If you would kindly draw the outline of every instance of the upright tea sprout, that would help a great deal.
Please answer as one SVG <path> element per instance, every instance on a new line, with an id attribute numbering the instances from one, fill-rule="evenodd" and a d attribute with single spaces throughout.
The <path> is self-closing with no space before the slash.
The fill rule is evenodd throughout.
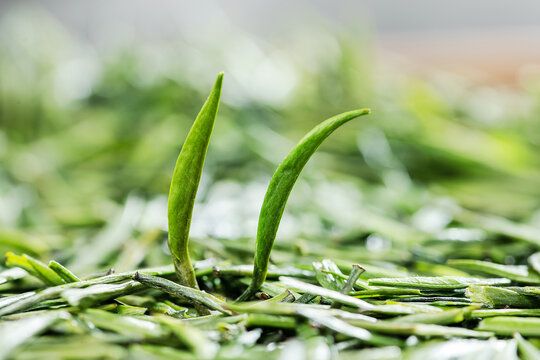
<path id="1" fill-rule="evenodd" d="M 323 122 L 311 130 L 292 150 L 280 165 L 274 174 L 268 187 L 260 212 L 257 233 L 254 268 L 252 280 L 246 291 L 239 297 L 238 301 L 245 301 L 255 294 L 265 280 L 268 268 L 270 254 L 285 206 L 291 191 L 300 173 L 310 158 L 326 138 L 336 129 L 347 122 L 359 116 L 369 114 L 370 109 L 361 109 L 340 114 Z"/>
<path id="2" fill-rule="evenodd" d="M 210 138 L 219 106 L 223 74 L 220 73 L 210 94 L 197 117 L 184 143 L 176 163 L 170 188 L 168 203 L 168 224 L 169 234 L 168 243 L 179 282 L 183 285 L 198 289 L 198 285 L 188 252 L 188 239 L 194 203 Z"/>

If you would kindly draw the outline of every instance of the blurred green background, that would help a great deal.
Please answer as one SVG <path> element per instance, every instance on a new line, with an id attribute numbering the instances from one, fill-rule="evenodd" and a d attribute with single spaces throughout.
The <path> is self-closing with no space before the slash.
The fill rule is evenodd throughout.
<path id="1" fill-rule="evenodd" d="M 498 57 L 496 45 L 502 29 L 479 32 L 448 31 L 438 39 L 426 24 L 407 33 L 390 21 L 377 24 L 377 14 L 393 13 L 399 19 L 399 10 L 367 5 L 353 17 L 344 10 L 324 16 L 325 7 L 296 7 L 296 15 L 277 9 L 250 13 L 236 2 L 230 5 L 195 6 L 181 5 L 164 21 L 148 8 L 149 23 L 126 20 L 132 11 L 144 17 L 145 6 L 115 6 L 97 2 L 98 12 L 52 1 L 41 4 L 5 2 L 0 17 L 0 252 L 12 251 L 59 259 L 75 271 L 85 273 L 112 266 L 120 270 L 169 263 L 166 246 L 166 203 L 170 179 L 180 147 L 218 72 L 225 71 L 223 97 L 193 215 L 192 231 L 195 259 L 216 257 L 249 264 L 260 205 L 268 182 L 275 168 L 297 141 L 316 124 L 334 114 L 369 106 L 374 113 L 342 128 L 324 144 L 305 169 L 291 196 L 278 236 L 275 260 L 288 259 L 295 254 L 334 257 L 336 261 L 390 261 L 403 265 L 424 260 L 435 261 L 461 255 L 509 263 L 520 262 L 540 243 L 540 71 L 528 59 L 536 59 L 526 44 Z M 510 237 L 522 239 L 512 257 L 506 256 Z M 271 14 L 288 25 L 272 29 Z M 474 38 L 490 49 L 482 52 L 474 46 Z M 501 38 L 522 34 L 514 28 Z M 434 246 L 415 247 L 439 240 Z M 486 238 L 498 246 L 486 246 Z"/>

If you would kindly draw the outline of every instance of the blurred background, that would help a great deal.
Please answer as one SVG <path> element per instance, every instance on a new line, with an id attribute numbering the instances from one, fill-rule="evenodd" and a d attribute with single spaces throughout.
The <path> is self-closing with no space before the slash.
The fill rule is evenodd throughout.
<path id="1" fill-rule="evenodd" d="M 121 270 L 168 263 L 166 244 L 166 204 L 170 179 L 181 145 L 218 72 L 225 71 L 222 103 L 207 158 L 192 223 L 193 249 L 196 259 L 218 257 L 241 263 L 250 262 L 258 214 L 268 182 L 275 168 L 304 133 L 329 116 L 360 107 L 370 107 L 374 113 L 344 126 L 328 139 L 303 172 L 291 196 L 279 233 L 275 261 L 286 260 L 298 253 L 305 262 L 327 255 L 338 261 L 391 261 L 403 266 L 419 260 L 440 261 L 459 254 L 455 242 L 467 256 L 507 263 L 521 262 L 540 241 L 540 17 L 540 4 L 535 1 L 456 1 L 446 4 L 423 1 L 343 1 L 338 4 L 322 1 L 254 3 L 242 0 L 194 2 L 180 1 L 5 1 L 0 2 L 0 251 L 26 252 L 46 259 L 53 257 L 66 263 L 73 271 L 88 272 L 111 266 Z M 510 237 L 521 238 L 526 243 L 507 242 Z"/>

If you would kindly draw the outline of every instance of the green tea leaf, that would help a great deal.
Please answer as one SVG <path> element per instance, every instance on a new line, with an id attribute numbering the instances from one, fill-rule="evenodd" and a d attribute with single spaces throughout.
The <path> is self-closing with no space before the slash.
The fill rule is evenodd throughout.
<path id="1" fill-rule="evenodd" d="M 70 305 L 85 308 L 98 303 L 102 303 L 112 299 L 133 293 L 144 288 L 143 285 L 135 281 L 130 281 L 120 284 L 98 284 L 83 288 L 67 289 L 61 293 L 61 297 L 67 301 Z"/>
<path id="2" fill-rule="evenodd" d="M 74 289 L 88 287 L 92 285 L 105 284 L 114 284 L 123 281 L 130 280 L 136 273 L 160 276 L 165 275 L 170 275 L 174 273 L 174 269 L 172 265 L 170 266 L 166 266 L 144 269 L 137 271 L 128 272 L 104 276 L 89 280 L 85 280 L 56 286 L 50 287 L 38 292 L 32 291 L 16 295 L 10 296 L 0 299 L 0 316 L 24 311 L 37 305 L 43 302 L 60 298 L 61 294 L 68 289 Z"/>
<path id="3" fill-rule="evenodd" d="M 17 255 L 11 252 L 7 252 L 5 256 L 6 260 L 6 266 L 11 267 L 17 267 L 23 269 L 28 273 L 37 278 L 43 281 L 43 280 L 40 275 L 31 265 L 28 261 L 27 259 L 22 256 Z"/>
<path id="4" fill-rule="evenodd" d="M 408 323 L 384 321 L 370 322 L 366 322 L 354 320 L 347 321 L 356 326 L 365 328 L 374 332 L 379 332 L 387 334 L 413 335 L 422 336 L 447 336 L 468 337 L 487 338 L 493 336 L 493 333 L 486 331 L 478 331 L 457 327 L 451 327 L 439 325 L 419 323 Z"/>
<path id="5" fill-rule="evenodd" d="M 314 322 L 331 329 L 337 332 L 353 338 L 359 339 L 369 343 L 380 345 L 396 345 L 400 343 L 397 339 L 388 338 L 375 335 L 363 328 L 351 325 L 350 323 L 332 316 L 323 310 L 312 308 L 300 308 L 297 313 L 302 316 L 307 318 Z"/>
<path id="6" fill-rule="evenodd" d="M 372 298 L 393 296 L 408 295 L 422 295 L 421 291 L 418 289 L 397 288 L 383 287 L 374 287 L 370 290 L 363 290 L 351 293 L 349 295 L 359 298 Z"/>
<path id="7" fill-rule="evenodd" d="M 141 340 L 149 338 L 160 338 L 165 337 L 170 333 L 167 329 L 153 321 L 144 320 L 144 319 L 136 317 L 110 313 L 110 312 L 97 309 L 87 309 L 81 316 L 88 321 L 97 327 L 103 329 L 108 330 L 131 337 L 135 339 Z"/>
<path id="8" fill-rule="evenodd" d="M 34 276 L 41 280 L 46 284 L 51 285 L 59 285 L 67 283 L 57 273 L 49 268 L 42 262 L 26 254 L 19 256 L 10 252 L 6 254 L 6 264 L 10 266 L 17 266 L 22 268 Z"/>
<path id="9" fill-rule="evenodd" d="M 243 294 L 237 300 L 244 301 L 250 298 L 260 287 L 266 278 L 270 255 L 280 222 L 289 196 L 296 181 L 307 162 L 327 137 L 342 125 L 359 116 L 370 114 L 370 109 L 360 109 L 337 115 L 323 122 L 310 131 L 291 151 L 275 172 L 268 187 L 260 212 L 257 233 L 254 268 L 252 282 Z"/>
<path id="10" fill-rule="evenodd" d="M 404 287 L 416 289 L 461 289 L 473 285 L 500 285 L 509 284 L 510 280 L 502 278 L 483 279 L 479 278 L 447 276 L 443 277 L 422 277 L 395 278 L 378 278 L 369 280 L 369 285 L 375 285 L 399 287 Z"/>
<path id="11" fill-rule="evenodd" d="M 465 223 L 482 229 L 489 232 L 506 235 L 506 236 L 526 241 L 537 246 L 540 245 L 540 228 L 525 224 L 520 224 L 504 218 L 492 215 L 481 214 L 462 209 L 461 211 L 456 214 L 456 218 Z"/>
<path id="12" fill-rule="evenodd" d="M 54 271 L 67 283 L 80 281 L 80 279 L 73 273 L 68 269 L 59 263 L 53 260 L 51 260 L 48 265 L 49 268 Z"/>
<path id="13" fill-rule="evenodd" d="M 154 288 L 159 289 L 173 295 L 186 298 L 196 303 L 202 304 L 210 309 L 219 311 L 225 314 L 229 314 L 231 313 L 222 307 L 223 301 L 211 295 L 200 290 L 177 284 L 169 280 L 155 276 L 143 274 L 144 273 L 136 273 L 133 278 L 136 281 L 140 282 L 145 285 Z"/>
<path id="14" fill-rule="evenodd" d="M 444 311 L 440 308 L 435 306 L 423 304 L 406 303 L 402 303 L 393 301 L 386 301 L 386 303 L 381 305 L 374 305 L 374 309 L 367 313 L 381 314 L 390 315 L 405 315 L 427 313 L 438 313 Z"/>
<path id="15" fill-rule="evenodd" d="M 474 303 L 480 303 L 488 307 L 506 307 L 529 308 L 535 308 L 540 306 L 540 298 L 530 296 L 526 296 L 510 288 L 503 288 L 488 286 L 472 286 L 467 289 L 466 294 L 471 300 Z"/>
<path id="16" fill-rule="evenodd" d="M 200 359 L 213 359 L 218 351 L 218 345 L 212 341 L 210 341 L 202 331 L 196 327 L 189 324 L 188 322 L 163 315 L 160 315 L 156 317 L 158 321 L 165 326 L 184 344 Z"/>
<path id="17" fill-rule="evenodd" d="M 357 359 L 370 360 L 403 360 L 401 349 L 397 346 L 382 346 L 384 347 L 370 348 L 359 350 L 351 350 L 341 351 L 339 354 L 339 359 L 344 360 L 353 360 Z"/>
<path id="18" fill-rule="evenodd" d="M 468 308 L 454 309 L 447 310 L 437 313 L 425 313 L 409 315 L 395 318 L 389 321 L 393 322 L 414 323 L 434 324 L 441 325 L 445 325 L 462 322 L 466 318 L 471 315 L 472 310 L 476 307 L 466 307 Z"/>
<path id="19" fill-rule="evenodd" d="M 484 318 L 498 316 L 536 316 L 540 317 L 540 309 L 522 309 L 508 308 L 506 309 L 482 309 L 474 310 L 470 313 L 472 318 Z"/>
<path id="20" fill-rule="evenodd" d="M 262 314 L 252 313 L 247 316 L 245 323 L 246 327 L 259 327 L 285 329 L 294 329 L 297 325 L 297 320 L 293 317 L 276 315 Z"/>
<path id="21" fill-rule="evenodd" d="M 529 272 L 528 267 L 523 265 L 503 265 L 485 261 L 465 259 L 452 259 L 447 261 L 448 265 L 462 269 L 489 275 L 507 278 L 516 282 L 527 284 L 540 284 L 540 275 Z"/>
<path id="22" fill-rule="evenodd" d="M 168 217 L 169 235 L 168 242 L 177 276 L 182 285 L 198 289 L 198 285 L 188 252 L 188 241 L 192 212 L 208 146 L 219 106 L 222 84 L 223 74 L 220 73 L 209 96 L 197 117 L 183 145 L 175 166 L 170 188 L 168 204 Z"/>
<path id="23" fill-rule="evenodd" d="M 358 279 L 365 270 L 364 268 L 357 264 L 354 264 L 347 280 L 345 284 L 341 290 L 342 293 L 345 294 L 349 295 L 353 290 L 355 285 L 356 285 Z"/>
<path id="24" fill-rule="evenodd" d="M 539 350 L 533 345 L 528 341 L 523 338 L 519 333 L 515 333 L 514 336 L 518 344 L 518 348 L 522 359 L 525 360 L 540 360 L 540 350 Z"/>
<path id="25" fill-rule="evenodd" d="M 540 274 L 540 252 L 536 252 L 528 258 L 528 262 L 531 268 L 538 274 Z"/>
<path id="26" fill-rule="evenodd" d="M 0 358 L 3 359 L 7 357 L 12 350 L 33 336 L 45 330 L 59 320 L 69 318 L 69 314 L 62 311 L 52 311 L 44 314 L 31 316 L 19 320 L 11 321 L 5 321 L 0 324 Z"/>
<path id="27" fill-rule="evenodd" d="M 1 285 L 8 282 L 20 279 L 28 275 L 28 272 L 22 268 L 17 267 L 17 268 L 8 269 L 1 272 L 0 273 L 0 285 Z"/>
<path id="28" fill-rule="evenodd" d="M 320 262 L 314 262 L 312 265 L 315 270 L 317 280 L 321 286 L 331 290 L 338 291 L 342 291 L 343 287 L 345 286 L 345 282 L 343 278 L 334 276 L 332 273 L 341 274 L 341 272 L 337 265 L 332 261 L 328 259 L 325 259 Z"/>
<path id="29" fill-rule="evenodd" d="M 517 360 L 515 342 L 502 340 L 491 339 L 487 340 L 469 339 L 454 339 L 447 341 L 431 341 L 409 349 L 405 353 L 404 359 L 412 360 L 436 359 L 441 360 L 471 359 L 494 360 Z"/>
<path id="30" fill-rule="evenodd" d="M 518 333 L 525 336 L 540 336 L 540 318 L 534 317 L 523 317 L 501 316 L 487 318 L 481 321 L 477 328 L 478 330 L 491 331 L 499 335 L 506 335 L 510 336 L 517 332 Z"/>
<path id="31" fill-rule="evenodd" d="M 338 302 L 342 304 L 347 305 L 358 308 L 360 310 L 370 310 L 375 307 L 369 303 L 359 299 L 343 294 L 340 292 L 328 289 L 318 286 L 307 283 L 293 278 L 285 277 L 281 277 L 280 280 L 283 284 L 293 289 L 303 293 L 306 292 L 315 295 L 326 297 L 334 301 Z"/>

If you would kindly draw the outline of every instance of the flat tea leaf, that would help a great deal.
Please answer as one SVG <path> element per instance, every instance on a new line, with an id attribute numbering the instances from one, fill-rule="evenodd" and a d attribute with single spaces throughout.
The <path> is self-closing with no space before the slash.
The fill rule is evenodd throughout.
<path id="1" fill-rule="evenodd" d="M 27 317 L 19 320 L 11 321 L 3 321 L 0 325 L 0 359 L 6 358 L 12 350 L 33 336 L 45 330 L 59 320 L 69 318 L 69 314 L 62 311 L 52 311 L 44 314 Z"/>
<path id="2" fill-rule="evenodd" d="M 457 289 L 466 288 L 471 285 L 500 285 L 509 284 L 510 280 L 502 278 L 483 279 L 479 278 L 447 276 L 443 277 L 422 277 L 395 278 L 378 278 L 369 280 L 369 285 L 376 285 L 400 287 L 404 287 L 416 289 Z"/>
<path id="3" fill-rule="evenodd" d="M 523 265 L 503 265 L 485 261 L 465 259 L 452 259 L 447 261 L 447 264 L 464 270 L 468 270 L 494 276 L 503 277 L 520 283 L 531 284 L 540 284 L 540 275 L 529 272 L 528 267 Z"/>
<path id="4" fill-rule="evenodd" d="M 51 260 L 48 265 L 49 268 L 55 272 L 67 283 L 80 281 L 80 280 L 75 274 L 65 267 L 59 263 L 53 260 Z"/>
<path id="5" fill-rule="evenodd" d="M 383 345 L 395 345 L 399 344 L 399 340 L 374 335 L 369 331 L 360 327 L 354 326 L 347 322 L 329 315 L 323 310 L 311 308 L 303 308 L 298 310 L 298 314 L 311 320 L 321 325 L 331 329 L 339 333 L 374 344 Z"/>
<path id="6" fill-rule="evenodd" d="M 523 309 L 507 308 L 505 309 L 483 309 L 473 310 L 470 316 L 473 318 L 484 318 L 498 316 L 536 316 L 540 317 L 540 309 Z"/>
<path id="7" fill-rule="evenodd" d="M 121 284 L 98 284 L 83 288 L 68 289 L 62 292 L 61 295 L 71 306 L 77 306 L 82 308 L 86 308 L 94 304 L 107 301 L 112 299 L 130 294 L 144 288 L 145 286 L 135 281 L 129 281 Z"/>
<path id="8" fill-rule="evenodd" d="M 328 259 L 325 259 L 320 262 L 313 262 L 312 265 L 315 271 L 317 280 L 321 286 L 331 290 L 337 291 L 341 291 L 345 285 L 343 278 L 334 276 L 332 273 L 340 274 L 341 272 L 337 265 L 332 261 Z"/>
<path id="9" fill-rule="evenodd" d="M 537 252 L 533 254 L 528 258 L 528 262 L 531 268 L 538 274 L 540 274 L 540 252 Z"/>
<path id="10" fill-rule="evenodd" d="M 410 349 L 405 354 L 404 359 L 412 360 L 436 359 L 441 360 L 471 359 L 492 360 L 517 360 L 515 352 L 515 345 L 508 341 L 491 339 L 490 340 L 464 339 L 453 339 L 449 341 L 439 342 L 432 341 Z"/>
<path id="11" fill-rule="evenodd" d="M 230 314 L 230 312 L 224 309 L 222 300 L 210 294 L 204 292 L 200 290 L 177 284 L 169 280 L 155 276 L 143 274 L 144 273 L 136 273 L 133 278 L 135 280 L 147 286 L 161 290 L 176 296 L 186 298 L 196 303 L 202 304 L 210 309 L 219 311 L 225 314 Z"/>
<path id="12" fill-rule="evenodd" d="M 132 337 L 139 340 L 150 338 L 157 338 L 166 337 L 169 333 L 168 329 L 161 326 L 155 322 L 132 316 L 120 315 L 97 309 L 87 309 L 81 316 L 86 320 L 95 325 L 96 327 Z"/>
<path id="13" fill-rule="evenodd" d="M 339 292 L 314 285 L 292 278 L 286 277 L 281 277 L 280 281 L 285 285 L 301 292 L 306 292 L 315 295 L 323 296 L 342 304 L 351 306 L 356 307 L 361 310 L 370 310 L 375 307 L 369 303 L 359 299 L 343 294 Z"/>
<path id="14" fill-rule="evenodd" d="M 387 334 L 413 335 L 422 336 L 440 336 L 444 337 L 448 336 L 465 337 L 487 338 L 493 336 L 493 333 L 488 331 L 477 331 L 459 327 L 451 327 L 439 325 L 419 323 L 405 323 L 401 322 L 379 321 L 373 323 L 353 320 L 347 321 L 356 326 L 362 327 L 374 332 L 379 332 Z"/>
<path id="15" fill-rule="evenodd" d="M 540 350 L 539 350 L 533 345 L 522 337 L 519 333 L 515 333 L 514 336 L 517 342 L 519 351 L 522 359 L 525 360 L 540 360 Z"/>
<path id="16" fill-rule="evenodd" d="M 487 307 L 504 307 L 527 308 L 536 308 L 540 306 L 540 297 L 526 296 L 510 288 L 503 288 L 488 286 L 472 286 L 467 289 L 466 294 L 471 300 L 474 303 L 480 303 Z"/>
<path id="17" fill-rule="evenodd" d="M 13 269 L 8 269 L 1 272 L 0 273 L 0 285 L 8 282 L 20 279 L 28 275 L 28 272 L 22 268 L 11 268 Z"/>
<path id="18" fill-rule="evenodd" d="M 6 255 L 6 265 L 14 267 L 19 267 L 25 270 L 32 275 L 36 277 L 48 285 L 58 285 L 66 283 L 62 278 L 44 264 L 38 260 L 31 257 L 31 256 L 24 254 L 21 256 L 8 252 Z"/>
<path id="19" fill-rule="evenodd" d="M 501 316 L 487 318 L 481 321 L 477 328 L 480 330 L 491 331 L 499 335 L 506 335 L 510 336 L 517 332 L 525 336 L 540 336 L 540 318 L 534 317 L 523 317 Z"/>
<path id="20" fill-rule="evenodd" d="M 445 325 L 462 322 L 466 318 L 471 315 L 472 310 L 476 307 L 467 307 L 469 308 L 453 309 L 447 310 L 437 313 L 425 313 L 409 315 L 395 318 L 389 321 L 393 322 L 414 323 L 434 324 L 441 325 Z"/>

